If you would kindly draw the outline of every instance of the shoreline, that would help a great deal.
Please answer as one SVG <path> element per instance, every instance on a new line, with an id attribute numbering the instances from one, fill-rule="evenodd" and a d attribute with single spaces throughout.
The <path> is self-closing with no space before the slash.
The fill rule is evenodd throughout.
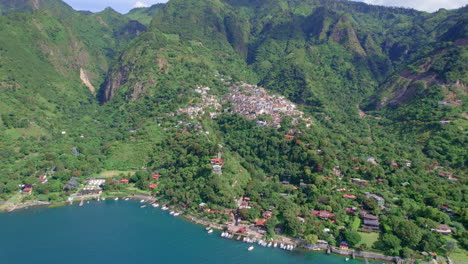
<path id="1" fill-rule="evenodd" d="M 303 251 L 312 252 L 323 254 L 332 254 L 365 260 L 368 259 L 386 262 L 387 263 L 403 263 L 404 259 L 399 257 L 389 256 L 373 252 L 352 250 L 341 250 L 334 246 L 329 246 L 326 248 L 322 248 L 319 250 L 313 250 L 303 246 L 297 238 L 282 236 L 280 236 L 288 239 L 296 244 L 296 248 Z M 194 224 L 206 227 L 220 231 L 224 231 L 228 226 L 208 221 L 201 219 L 194 215 L 189 214 L 177 207 L 177 205 L 170 205 L 168 202 L 166 205 L 173 211 L 180 213 L 181 218 Z M 41 208 L 39 207 L 55 208 L 69 205 L 73 205 L 73 201 L 64 201 L 52 203 L 48 202 L 35 201 L 33 204 L 17 204 L 11 209 L 0 210 L 0 213 L 8 213 L 20 210 L 26 210 L 32 208 Z M 159 200 L 158 198 L 146 195 L 108 195 L 103 198 L 109 199 L 122 198 L 128 198 L 134 200 L 143 200 L 147 203 L 153 203 Z M 99 196 L 86 196 L 79 200 L 82 201 L 98 201 Z M 425 263 L 424 261 L 419 263 Z"/>

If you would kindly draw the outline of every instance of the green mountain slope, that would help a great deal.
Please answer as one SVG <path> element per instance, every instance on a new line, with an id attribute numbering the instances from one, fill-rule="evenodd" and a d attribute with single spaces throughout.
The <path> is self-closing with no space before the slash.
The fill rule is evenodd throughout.
<path id="1" fill-rule="evenodd" d="M 156 16 L 161 8 L 165 5 L 163 4 L 155 4 L 150 7 L 140 8 L 135 8 L 129 11 L 125 16 L 133 20 L 139 21 L 141 23 L 145 25 L 149 25 L 154 16 Z"/>

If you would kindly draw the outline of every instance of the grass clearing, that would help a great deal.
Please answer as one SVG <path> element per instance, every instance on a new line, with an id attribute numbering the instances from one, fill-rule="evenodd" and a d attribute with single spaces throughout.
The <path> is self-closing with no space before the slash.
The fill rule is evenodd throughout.
<path id="1" fill-rule="evenodd" d="M 379 233 L 374 233 L 376 232 L 370 233 L 362 232 L 358 232 L 361 236 L 361 244 L 366 244 L 368 248 L 372 247 L 376 241 L 377 241 L 379 237 Z"/>

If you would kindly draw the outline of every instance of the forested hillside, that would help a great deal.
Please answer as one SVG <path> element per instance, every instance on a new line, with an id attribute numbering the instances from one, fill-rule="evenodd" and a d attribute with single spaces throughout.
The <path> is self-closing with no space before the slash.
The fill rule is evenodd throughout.
<path id="1" fill-rule="evenodd" d="M 77 190 L 62 189 L 73 176 L 81 184 L 89 177 L 109 177 L 103 189 L 107 194 L 139 192 L 150 193 L 206 217 L 222 221 L 230 218 L 223 209 L 239 209 L 238 200 L 249 203 L 235 212 L 244 221 L 267 218 L 266 231 L 272 237 L 279 233 L 305 239 L 311 243 L 318 238 L 337 246 L 345 239 L 351 246 L 407 257 L 425 258 L 418 252 L 435 252 L 460 258 L 468 246 L 466 227 L 468 216 L 466 205 L 467 151 L 466 147 L 468 75 L 467 65 L 468 23 L 467 8 L 426 13 L 408 9 L 373 6 L 358 2 L 323 0 L 171 0 L 167 4 L 133 10 L 124 17 L 109 8 L 99 13 L 76 12 L 58 0 L 8 1 L 0 5 L 0 83 L 1 136 L 0 195 L 6 200 L 19 191 L 18 184 L 33 184 L 33 194 L 20 199 L 62 201 Z M 36 177 L 47 172 L 50 180 L 43 185 Z M 449 236 L 439 233 L 442 224 Z M 127 179 L 131 182 L 129 186 L 118 183 Z M 223 161 L 213 161 L 220 155 Z"/>

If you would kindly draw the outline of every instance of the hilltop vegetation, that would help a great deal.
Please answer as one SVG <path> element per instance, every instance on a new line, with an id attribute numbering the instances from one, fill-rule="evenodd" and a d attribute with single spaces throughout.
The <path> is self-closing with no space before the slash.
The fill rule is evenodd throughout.
<path id="1" fill-rule="evenodd" d="M 252 221 L 271 211 L 266 227 L 269 237 L 279 233 L 303 238 L 316 236 L 335 245 L 346 239 L 353 246 L 380 250 L 388 254 L 409 257 L 421 257 L 415 252 L 424 251 L 448 255 L 455 250 L 443 235 L 433 231 L 443 224 L 450 226 L 450 241 L 456 240 L 459 248 L 467 249 L 466 168 L 468 164 L 466 144 L 467 114 L 467 9 L 443 10 L 430 14 L 408 9 L 371 6 L 357 2 L 322 0 L 287 1 L 176 0 L 149 8 L 135 9 L 125 16 L 108 9 L 96 14 L 75 11 L 58 0 L 5 1 L 0 4 L 0 157 L 0 197 L 7 199 L 19 191 L 18 184 L 33 184 L 34 192 L 22 198 L 55 201 L 63 200 L 72 193 L 62 188 L 74 176 L 81 182 L 104 171 L 135 171 L 111 176 L 104 188 L 106 192 L 146 191 L 214 219 L 229 219 L 222 209 L 236 209 L 244 196 L 250 198 L 249 209 L 238 210 L 242 220 Z M 279 127 L 257 125 L 271 120 L 271 116 L 259 114 L 252 120 L 234 112 L 232 102 L 222 99 L 240 81 L 263 86 L 269 93 L 285 95 L 311 121 L 311 125 L 285 117 Z M 221 110 L 207 106 L 193 118 L 179 109 L 203 104 L 197 87 L 209 87 L 208 95 L 218 99 Z M 380 234 L 358 235 L 365 225 L 360 210 L 378 218 Z M 211 161 L 220 152 L 223 158 L 222 174 L 214 173 Z M 152 173 L 161 174 L 157 188 L 149 188 Z M 42 185 L 36 177 L 47 171 L 50 180 Z M 334 214 L 333 219 L 320 216 L 320 211 Z M 129 178 L 129 188 L 117 182 Z M 204 202 L 211 212 L 198 208 Z"/>

